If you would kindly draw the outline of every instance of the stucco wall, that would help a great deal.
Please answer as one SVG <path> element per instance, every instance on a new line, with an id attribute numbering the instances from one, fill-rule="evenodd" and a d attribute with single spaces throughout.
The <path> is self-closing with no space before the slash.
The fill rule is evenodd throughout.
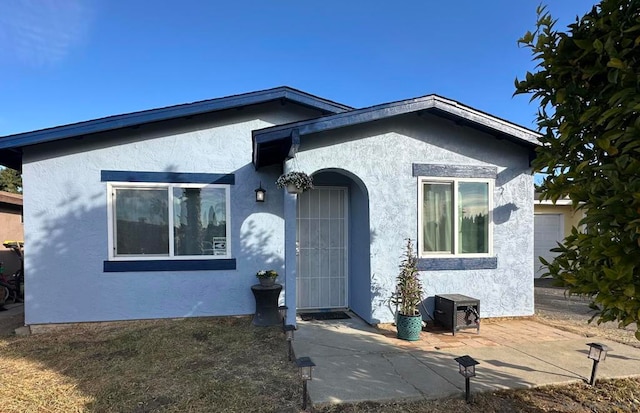
<path id="1" fill-rule="evenodd" d="M 432 271 L 421 272 L 426 300 L 426 310 L 431 314 L 434 294 L 459 293 L 480 298 L 482 317 L 533 315 L 533 180 L 530 174 L 526 150 L 508 142 L 432 116 L 420 117 L 413 115 L 407 117 L 303 137 L 297 158 L 287 163 L 287 169 L 298 169 L 311 173 L 321 169 L 334 168 L 346 170 L 361 179 L 369 193 L 371 246 L 370 250 L 371 264 L 372 322 L 393 322 L 393 310 L 389 300 L 393 291 L 405 238 L 417 239 L 417 207 L 418 181 L 412 174 L 412 163 L 487 166 L 497 166 L 498 172 L 493 195 L 494 209 L 494 253 L 497 258 L 497 269 Z"/>
<path id="2" fill-rule="evenodd" d="M 258 269 L 276 268 L 283 275 L 285 260 L 289 271 L 279 279 L 295 292 L 295 197 L 276 188 L 274 182 L 281 170 L 276 166 L 255 171 L 251 161 L 251 130 L 318 115 L 295 106 L 275 104 L 180 120 L 84 138 L 26 148 L 23 167 L 25 239 L 28 250 L 25 273 L 27 289 L 25 320 L 27 324 L 253 313 L 255 305 L 249 286 L 256 283 L 254 275 Z M 411 116 L 304 137 L 297 158 L 286 162 L 286 169 L 300 169 L 310 173 L 333 168 L 347 172 L 360 179 L 368 194 L 370 228 L 356 228 L 369 236 L 370 280 L 367 291 L 359 293 L 354 302 L 372 296 L 369 322 L 391 322 L 393 317 L 390 299 L 405 238 L 417 238 L 417 178 L 412 175 L 412 163 L 487 166 L 498 166 L 494 195 L 494 249 L 498 269 L 421 272 L 426 298 L 442 293 L 461 293 L 482 299 L 482 317 L 529 315 L 533 313 L 533 182 L 524 148 L 439 118 Z M 103 272 L 103 263 L 108 257 L 106 183 L 100 181 L 100 170 L 215 173 L 235 173 L 235 184 L 231 188 L 231 249 L 238 268 L 225 271 Z M 261 183 L 267 190 L 267 203 L 254 202 L 254 189 Z M 289 322 L 295 313 L 295 296 L 287 295 Z M 431 313 L 432 299 L 426 299 L 426 309 Z"/>
<path id="3" fill-rule="evenodd" d="M 283 274 L 284 251 L 283 197 L 274 184 L 280 172 L 279 167 L 269 167 L 256 172 L 251 162 L 251 130 L 319 115 L 292 105 L 283 106 L 278 103 L 215 115 L 126 129 L 118 132 L 27 148 L 24 155 L 24 216 L 27 253 L 25 268 L 27 291 L 24 321 L 29 324 L 254 313 L 255 303 L 249 287 L 256 283 L 255 272 L 260 269 L 274 268 Z M 106 183 L 100 180 L 100 170 L 164 171 L 235 174 L 235 185 L 231 185 L 231 252 L 237 263 L 237 270 L 217 271 L 129 272 L 103 273 L 103 263 L 108 257 Z M 254 190 L 261 183 L 267 191 L 267 203 L 256 203 Z"/>

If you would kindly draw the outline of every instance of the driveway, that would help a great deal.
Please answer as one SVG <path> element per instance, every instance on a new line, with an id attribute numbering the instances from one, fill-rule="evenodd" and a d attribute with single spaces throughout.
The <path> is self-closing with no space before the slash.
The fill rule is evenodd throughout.
<path id="1" fill-rule="evenodd" d="M 0 336 L 4 336 L 13 334 L 16 329 L 24 325 L 24 303 L 13 303 L 11 304 L 6 304 L 0 308 Z"/>
<path id="2" fill-rule="evenodd" d="M 535 306 L 536 314 L 547 317 L 580 322 L 586 322 L 593 316 L 593 312 L 588 305 L 590 300 L 574 296 L 569 296 L 565 294 L 565 289 L 552 286 L 553 279 L 537 279 L 534 281 L 535 289 Z"/>
<path id="3" fill-rule="evenodd" d="M 640 348 L 640 343 L 635 337 L 636 325 L 632 324 L 623 329 L 619 329 L 616 322 L 603 323 L 598 325 L 596 319 L 591 323 L 587 323 L 595 313 L 589 307 L 589 299 L 565 295 L 565 288 L 553 287 L 551 279 L 535 279 L 535 310 L 536 314 L 542 322 L 589 337 L 600 336 Z"/>

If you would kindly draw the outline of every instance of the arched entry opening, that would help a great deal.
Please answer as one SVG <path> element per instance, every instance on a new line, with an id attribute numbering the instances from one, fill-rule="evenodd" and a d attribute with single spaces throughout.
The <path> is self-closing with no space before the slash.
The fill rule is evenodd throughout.
<path id="1" fill-rule="evenodd" d="M 371 322 L 370 234 L 369 217 L 369 201 L 368 192 L 364 184 L 358 177 L 347 171 L 339 169 L 325 169 L 313 174 L 315 188 L 298 196 L 297 209 L 297 289 L 296 293 L 298 310 L 348 308 L 368 322 Z"/>

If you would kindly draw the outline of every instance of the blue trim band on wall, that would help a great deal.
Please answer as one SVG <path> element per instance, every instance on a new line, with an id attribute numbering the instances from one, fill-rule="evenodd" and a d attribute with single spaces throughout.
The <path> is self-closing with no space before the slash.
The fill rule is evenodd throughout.
<path id="1" fill-rule="evenodd" d="M 488 257 L 486 258 L 419 258 L 417 267 L 419 271 L 442 270 L 464 270 L 487 269 L 497 269 L 497 257 Z"/>
<path id="2" fill-rule="evenodd" d="M 165 172 L 124 171 L 101 170 L 101 181 L 104 182 L 112 181 L 117 182 L 137 182 L 160 183 L 191 183 L 214 184 L 224 184 L 235 185 L 235 174 L 199 173 Z"/>
<path id="3" fill-rule="evenodd" d="M 205 260 L 151 260 L 129 261 L 104 261 L 104 272 L 136 272 L 159 271 L 189 271 L 212 270 L 236 270 L 236 258 L 231 259 Z"/>
<path id="4" fill-rule="evenodd" d="M 424 164 L 412 163 L 412 176 L 437 177 L 464 178 L 487 178 L 496 179 L 497 175 L 497 167 L 487 166 L 456 165 L 438 164 Z"/>

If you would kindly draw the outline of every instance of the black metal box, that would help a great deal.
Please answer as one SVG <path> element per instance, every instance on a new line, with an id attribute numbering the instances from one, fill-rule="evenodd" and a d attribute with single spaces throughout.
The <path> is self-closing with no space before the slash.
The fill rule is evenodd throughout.
<path id="1" fill-rule="evenodd" d="M 436 321 L 443 325 L 446 329 L 450 329 L 454 335 L 459 329 L 476 328 L 479 335 L 480 323 L 480 300 L 459 294 L 444 294 L 435 296 L 435 306 L 434 317 Z"/>

